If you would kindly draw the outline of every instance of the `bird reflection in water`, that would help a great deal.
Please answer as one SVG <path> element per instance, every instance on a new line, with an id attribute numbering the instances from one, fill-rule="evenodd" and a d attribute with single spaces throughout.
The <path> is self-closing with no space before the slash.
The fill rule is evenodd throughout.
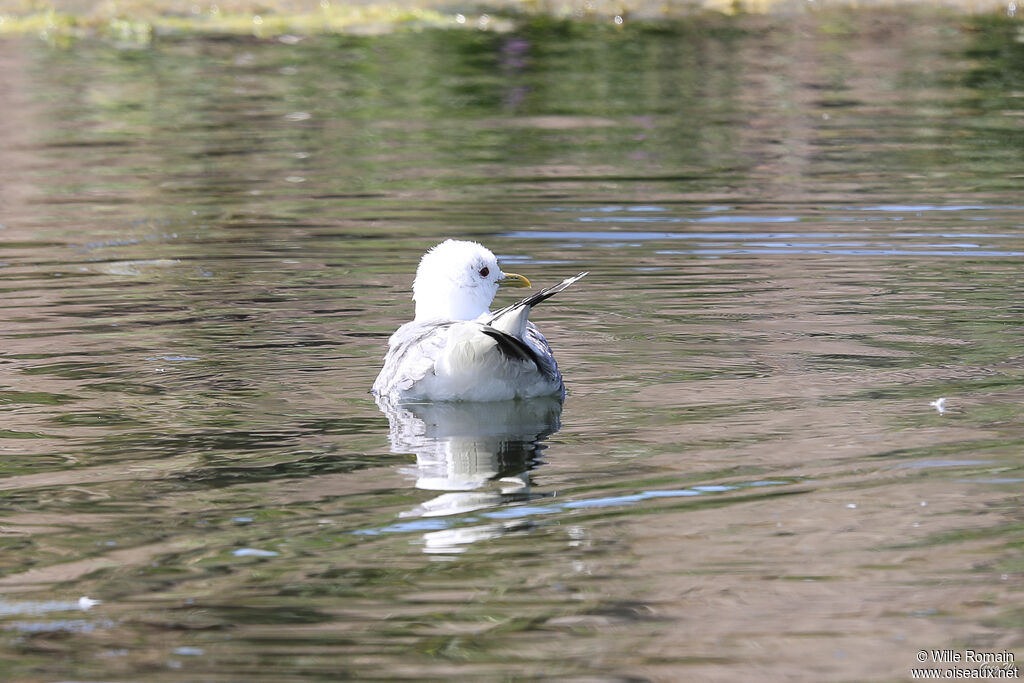
<path id="1" fill-rule="evenodd" d="M 401 514 L 405 518 L 433 518 L 464 514 L 530 500 L 543 495 L 531 492 L 529 475 L 545 447 L 542 440 L 559 430 L 562 405 L 559 397 L 540 397 L 531 399 L 483 403 L 457 402 L 394 403 L 382 398 L 376 402 L 389 419 L 391 450 L 396 453 L 413 453 L 416 457 L 416 465 L 403 470 L 416 478 L 416 488 L 443 493 Z M 522 527 L 521 520 L 511 520 L 472 526 L 447 526 L 424 534 L 424 552 L 443 553 L 462 552 L 466 544 L 495 537 Z"/>

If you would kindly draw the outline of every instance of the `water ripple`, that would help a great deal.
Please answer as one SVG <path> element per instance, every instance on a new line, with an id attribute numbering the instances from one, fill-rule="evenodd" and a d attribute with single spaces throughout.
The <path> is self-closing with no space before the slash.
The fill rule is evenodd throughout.
<path id="1" fill-rule="evenodd" d="M 350 533 L 354 535 L 373 536 L 383 534 L 434 531 L 446 529 L 462 523 L 478 521 L 478 517 L 497 520 L 512 519 L 523 519 L 541 515 L 547 515 L 574 510 L 627 506 L 653 499 L 694 497 L 714 493 L 723 493 L 748 488 L 779 486 L 792 484 L 792 481 L 774 480 L 761 480 L 728 485 L 707 485 L 695 486 L 683 489 L 649 490 L 634 494 L 608 496 L 542 505 L 515 505 L 475 514 L 471 517 L 430 518 L 392 524 L 383 527 L 357 530 Z"/>

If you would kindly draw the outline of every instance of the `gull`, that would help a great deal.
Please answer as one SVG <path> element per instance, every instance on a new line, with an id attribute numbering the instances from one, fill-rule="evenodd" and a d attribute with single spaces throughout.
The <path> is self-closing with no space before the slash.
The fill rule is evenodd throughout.
<path id="1" fill-rule="evenodd" d="M 528 319 L 532 307 L 562 291 L 587 274 L 583 272 L 492 313 L 489 309 L 499 286 L 531 287 L 529 280 L 520 274 L 502 272 L 493 253 L 478 243 L 448 239 L 429 250 L 420 261 L 413 286 L 415 317 L 392 334 L 383 366 L 371 390 L 380 402 L 455 401 L 490 402 L 565 394 L 563 380 L 547 340 Z"/>

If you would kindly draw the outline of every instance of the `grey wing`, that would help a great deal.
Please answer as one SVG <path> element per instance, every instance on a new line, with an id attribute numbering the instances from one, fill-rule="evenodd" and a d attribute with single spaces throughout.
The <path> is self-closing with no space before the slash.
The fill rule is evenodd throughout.
<path id="1" fill-rule="evenodd" d="M 554 379 L 561 380 L 561 376 L 555 360 L 554 355 L 548 342 L 544 336 L 533 323 L 527 322 L 525 333 L 525 340 L 536 352 L 536 359 L 540 372 L 545 376 Z"/>
<path id="2" fill-rule="evenodd" d="M 384 364 L 370 392 L 379 396 L 407 390 L 433 370 L 436 360 L 440 356 L 447 341 L 449 329 L 452 323 L 429 322 L 425 323 L 410 322 L 403 325 L 389 338 L 389 350 L 385 357 Z"/>

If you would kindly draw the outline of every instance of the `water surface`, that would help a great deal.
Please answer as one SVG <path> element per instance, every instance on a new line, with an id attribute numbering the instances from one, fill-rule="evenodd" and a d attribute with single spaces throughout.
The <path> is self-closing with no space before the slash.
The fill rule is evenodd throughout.
<path id="1" fill-rule="evenodd" d="M 1017 21 L 867 12 L 610 27 L 538 22 L 509 33 L 441 32 L 287 40 L 161 38 L 145 49 L 84 42 L 62 50 L 31 42 L 1 41 L 0 280 L 4 321 L 0 370 L 0 675 L 10 681 L 298 681 L 558 678 L 568 680 L 887 680 L 908 678 L 921 649 L 1012 651 L 1023 657 L 1020 554 L 1024 376 L 1020 352 L 1024 210 L 1021 180 L 1024 53 Z M 568 379 L 568 401 L 378 410 L 368 393 L 391 331 L 411 316 L 411 274 L 422 251 L 447 236 L 480 240 L 539 285 L 588 269 L 592 275 L 535 311 Z"/>

